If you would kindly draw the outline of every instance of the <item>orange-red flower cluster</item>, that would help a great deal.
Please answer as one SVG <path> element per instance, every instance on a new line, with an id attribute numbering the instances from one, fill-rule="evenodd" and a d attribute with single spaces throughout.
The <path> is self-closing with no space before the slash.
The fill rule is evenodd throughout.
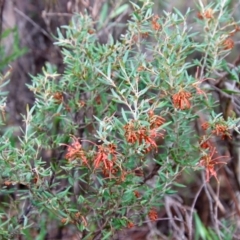
<path id="1" fill-rule="evenodd" d="M 172 96 L 173 104 L 175 108 L 183 110 L 184 109 L 189 109 L 191 106 L 190 100 L 189 100 L 191 97 L 192 96 L 191 93 L 183 90 L 177 93 Z"/>
<path id="2" fill-rule="evenodd" d="M 117 158 L 116 146 L 114 144 L 110 144 L 106 146 L 104 145 L 99 145 L 98 147 L 98 151 L 94 160 L 94 169 L 101 167 L 103 170 L 104 175 L 109 176 L 109 173 L 115 173 L 114 165 L 115 165 Z"/>
<path id="3" fill-rule="evenodd" d="M 66 159 L 70 161 L 80 158 L 78 159 L 81 159 L 83 163 L 87 165 L 87 159 L 81 145 L 78 140 L 77 138 L 74 138 L 73 137 L 74 141 L 71 145 L 67 145 L 67 152 L 65 156 Z"/>
<path id="4" fill-rule="evenodd" d="M 211 126 L 210 123 L 206 122 L 204 122 L 201 126 L 203 130 L 206 130 L 210 128 L 211 127 L 213 129 L 212 132 L 214 134 L 221 137 L 223 140 L 228 138 L 231 139 L 231 137 L 228 126 L 223 122 L 223 123 L 220 122 L 215 124 Z"/>
<path id="5" fill-rule="evenodd" d="M 196 93 L 199 95 L 205 95 L 203 96 L 207 99 L 206 100 L 208 99 L 207 96 L 206 92 L 202 89 L 201 90 L 201 86 L 202 82 L 206 80 L 207 79 L 203 80 L 198 80 L 194 83 L 191 85 L 196 89 Z M 197 70 L 196 75 L 197 75 L 199 70 Z"/>
<path id="6" fill-rule="evenodd" d="M 155 116 L 153 110 L 150 110 L 148 113 L 150 125 L 150 129 L 153 129 L 158 128 L 164 124 L 165 123 L 165 119 L 163 117 L 156 115 Z"/>
<path id="7" fill-rule="evenodd" d="M 201 126 L 203 130 L 207 130 L 210 126 L 211 125 L 207 122 L 204 122 Z"/>
<path id="8" fill-rule="evenodd" d="M 234 41 L 230 38 L 228 38 L 223 42 L 224 50 L 229 50 L 233 48 L 235 44 L 234 45 Z"/>
<path id="9" fill-rule="evenodd" d="M 61 221 L 61 223 L 65 224 L 68 220 L 67 218 L 62 218 Z"/>
<path id="10" fill-rule="evenodd" d="M 205 168 L 206 174 L 206 180 L 208 183 L 210 179 L 213 175 L 215 177 L 218 182 L 217 176 L 216 169 L 215 171 L 215 166 L 219 164 L 227 164 L 225 163 L 227 162 L 223 161 L 217 159 L 225 158 L 228 156 L 223 156 L 213 157 L 217 155 L 217 152 L 215 148 L 211 146 L 209 148 L 209 153 L 206 154 L 201 158 L 199 164 L 198 162 L 198 166 L 201 166 Z"/>
<path id="11" fill-rule="evenodd" d="M 145 67 L 141 65 L 137 68 L 138 73 L 139 72 L 144 71 Z"/>
<path id="12" fill-rule="evenodd" d="M 139 191 L 136 190 L 135 189 L 134 194 L 136 198 L 140 198 L 141 194 L 140 195 Z"/>
<path id="13" fill-rule="evenodd" d="M 139 137 L 138 134 L 137 130 L 135 130 L 134 122 L 131 122 L 129 123 L 124 126 L 125 132 L 125 137 L 128 143 L 135 143 L 137 142 Z"/>
<path id="14" fill-rule="evenodd" d="M 157 127 L 161 126 L 164 122 L 165 120 L 159 116 L 153 115 L 150 118 L 150 125 L 150 129 L 145 128 L 147 127 L 138 126 L 132 121 L 124 126 L 125 132 L 125 137 L 128 143 L 134 143 L 138 142 L 140 144 L 145 143 L 150 146 L 148 146 L 145 150 L 147 152 L 151 151 L 153 148 L 157 148 L 157 145 L 155 141 L 156 137 L 160 136 L 160 137 L 164 136 L 160 133 L 158 133 Z"/>
<path id="15" fill-rule="evenodd" d="M 211 144 L 209 140 L 205 140 L 204 137 L 200 139 L 200 147 L 203 149 L 209 149 L 211 146 Z"/>
<path id="16" fill-rule="evenodd" d="M 128 222 L 127 227 L 128 229 L 129 227 L 129 229 L 134 227 L 135 226 L 133 222 Z"/>
<path id="17" fill-rule="evenodd" d="M 141 32 L 141 37 L 146 39 L 147 38 L 149 37 L 149 33 L 147 32 Z"/>
<path id="18" fill-rule="evenodd" d="M 156 210 L 157 209 L 151 208 L 148 214 L 149 219 L 152 221 L 156 221 L 158 218 L 158 214 Z"/>
<path id="19" fill-rule="evenodd" d="M 227 126 L 223 124 L 217 124 L 216 123 L 215 128 L 212 132 L 212 133 L 218 135 L 216 136 L 220 136 L 223 140 L 227 138 L 231 139 L 231 136 L 228 129 L 228 126 Z"/>
<path id="20" fill-rule="evenodd" d="M 55 102 L 59 104 L 63 102 L 63 94 L 59 92 L 55 92 L 57 93 L 54 93 L 53 98 L 57 101 Z"/>
<path id="21" fill-rule="evenodd" d="M 214 18 L 213 13 L 213 9 L 209 8 L 210 9 L 207 9 L 203 12 L 202 13 L 200 12 L 199 11 L 197 15 L 199 19 L 205 19 L 203 18 L 210 19 Z"/>
<path id="22" fill-rule="evenodd" d="M 91 35 L 95 33 L 95 30 L 93 29 L 88 29 L 88 33 Z"/>
<path id="23" fill-rule="evenodd" d="M 215 165 L 222 164 L 226 164 L 226 162 L 225 161 L 221 161 L 221 159 L 226 158 L 228 158 L 228 156 L 219 156 L 217 152 L 213 142 L 211 140 L 211 135 L 203 135 L 200 139 L 200 146 L 203 151 L 204 149 L 204 154 L 197 165 L 205 168 L 206 174 L 206 181 L 208 182 L 211 177 L 214 176 L 218 182 L 217 175 L 215 168 Z M 207 130 L 210 129 L 212 134 L 219 136 L 223 139 L 227 138 L 231 138 L 231 136 L 228 130 L 228 126 L 223 122 L 214 123 L 210 124 L 209 122 L 204 122 L 201 126 L 203 130 Z"/>
<path id="24" fill-rule="evenodd" d="M 237 25 L 236 24 L 234 30 L 229 33 L 229 36 L 234 36 L 235 34 L 236 33 L 240 31 L 240 27 Z"/>
<path id="25" fill-rule="evenodd" d="M 158 22 L 159 16 L 158 15 L 154 15 L 152 19 L 152 28 L 157 31 L 161 30 L 161 26 Z"/>
<path id="26" fill-rule="evenodd" d="M 151 151 L 153 148 L 157 148 L 157 143 L 156 145 L 155 139 L 158 135 L 157 131 L 155 129 L 151 130 L 148 131 L 145 127 L 143 127 L 139 129 L 138 132 L 139 139 L 138 140 L 139 144 L 142 144 L 144 142 L 148 145 L 150 146 L 148 147 L 146 147 L 145 150 L 147 152 Z"/>

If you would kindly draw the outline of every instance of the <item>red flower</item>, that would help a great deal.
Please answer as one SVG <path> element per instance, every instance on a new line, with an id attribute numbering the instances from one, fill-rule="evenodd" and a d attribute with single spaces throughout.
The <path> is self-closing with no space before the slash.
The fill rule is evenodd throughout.
<path id="1" fill-rule="evenodd" d="M 67 152 L 65 156 L 66 159 L 70 161 L 74 160 L 78 158 L 80 158 L 81 159 L 83 163 L 87 165 L 88 163 L 87 164 L 87 159 L 81 145 L 78 140 L 77 138 L 73 137 L 74 141 L 71 145 L 67 145 Z"/>
<path id="2" fill-rule="evenodd" d="M 153 110 L 150 110 L 148 113 L 150 125 L 150 129 L 152 129 L 157 128 L 161 126 L 165 123 L 165 119 L 163 117 L 156 115 L 155 116 Z"/>
<path id="3" fill-rule="evenodd" d="M 200 141 L 200 147 L 203 149 L 210 149 L 212 146 L 212 144 L 209 138 L 205 135 L 203 135 L 200 139 L 199 143 Z"/>
<path id="4" fill-rule="evenodd" d="M 203 130 L 207 130 L 210 126 L 211 125 L 207 122 L 204 122 L 201 126 Z"/>
<path id="5" fill-rule="evenodd" d="M 217 124 L 216 123 L 215 128 L 212 132 L 212 133 L 218 135 L 216 136 L 220 136 L 223 140 L 226 138 L 232 139 L 231 138 L 230 134 L 228 130 L 228 126 L 227 126 L 223 124 Z"/>
<path id="6" fill-rule="evenodd" d="M 213 176 L 215 177 L 218 182 L 216 170 L 215 169 L 215 165 L 220 164 L 226 164 L 226 162 L 222 161 L 218 161 L 218 159 L 225 158 L 229 156 L 221 156 L 214 158 L 212 157 L 217 153 L 214 147 L 211 147 L 209 153 L 205 155 L 201 158 L 199 164 L 197 165 L 204 167 L 206 172 L 206 181 L 209 182 L 209 179 Z"/>
<path id="7" fill-rule="evenodd" d="M 203 12 L 199 12 L 197 13 L 197 17 L 202 20 L 202 19 L 207 18 L 205 19 L 210 19 L 214 18 L 213 13 L 213 9 L 209 8 L 210 9 L 207 9 Z"/>
<path id="8" fill-rule="evenodd" d="M 205 140 L 207 141 L 203 141 L 200 143 L 200 147 L 204 149 L 209 149 L 211 146 L 210 142 L 208 141 L 210 140 Z"/>
<path id="9" fill-rule="evenodd" d="M 209 19 L 214 18 L 213 13 L 213 9 L 209 8 L 210 9 L 207 9 L 204 13 L 205 18 Z"/>
<path id="10" fill-rule="evenodd" d="M 148 145 L 145 149 L 145 152 L 149 152 L 150 151 L 154 148 L 156 148 L 158 147 L 156 143 L 155 139 L 160 136 L 161 137 L 163 137 L 163 134 L 159 133 L 158 133 L 156 129 L 152 129 L 148 131 L 147 130 L 146 128 L 143 128 L 138 131 L 139 135 L 139 143 L 140 145 L 143 141 Z"/>
<path id="11" fill-rule="evenodd" d="M 56 103 L 61 104 L 59 103 L 63 102 L 63 94 L 61 92 L 58 92 L 54 93 L 53 97 L 56 101 Z"/>
<path id="12" fill-rule="evenodd" d="M 205 95 L 203 96 L 207 99 L 206 100 L 208 99 L 205 91 L 201 89 L 201 86 L 200 86 L 203 81 L 208 80 L 206 79 L 204 80 L 199 80 L 192 84 L 192 86 L 196 89 L 196 93 L 200 95 Z"/>
<path id="13" fill-rule="evenodd" d="M 157 31 L 161 30 L 161 26 L 158 22 L 159 17 L 160 16 L 157 15 L 153 16 L 152 21 L 152 28 Z"/>
<path id="14" fill-rule="evenodd" d="M 158 137 L 162 137 L 163 139 L 163 135 L 162 133 L 158 133 L 158 129 L 157 128 L 163 124 L 165 120 L 165 119 L 156 115 L 152 115 L 150 111 L 149 115 L 150 117 L 150 121 L 153 120 L 153 121 L 150 126 L 150 129 L 146 128 L 148 127 L 143 127 L 136 124 L 134 126 L 134 122 L 131 122 L 124 126 L 125 131 L 125 135 L 127 142 L 131 143 L 135 143 L 137 142 L 140 144 L 144 143 L 147 145 L 145 149 L 146 152 L 148 152 L 154 148 L 157 148 L 156 140 L 154 140 Z"/>
<path id="15" fill-rule="evenodd" d="M 234 45 L 234 41 L 230 38 L 228 38 L 223 42 L 224 50 L 229 50 L 233 48 L 235 44 Z"/>
<path id="16" fill-rule="evenodd" d="M 151 208 L 148 214 L 149 219 L 152 221 L 156 221 L 158 218 L 158 214 L 156 210 L 157 209 L 152 208 L 152 210 Z"/>
<path id="17" fill-rule="evenodd" d="M 129 123 L 124 126 L 125 132 L 125 137 L 127 141 L 127 142 L 132 143 L 133 143 L 137 142 L 138 138 L 137 133 L 135 129 L 134 125 L 131 121 L 131 123 Z"/>
<path id="18" fill-rule="evenodd" d="M 134 227 L 135 226 L 133 222 L 128 222 L 127 227 L 128 229 L 129 227 L 129 229 Z"/>
<path id="19" fill-rule="evenodd" d="M 190 92 L 185 91 L 181 91 L 177 93 L 172 96 L 173 103 L 175 108 L 183 110 L 184 109 L 189 109 L 191 106 L 191 102 L 190 104 L 189 98 L 191 98 L 191 96 L 192 96 Z"/>
<path id="20" fill-rule="evenodd" d="M 134 194 L 136 198 L 140 198 L 141 195 L 140 195 L 139 191 L 135 190 L 134 193 Z"/>
<path id="21" fill-rule="evenodd" d="M 96 157 L 94 161 L 94 169 L 96 169 L 100 167 L 100 164 L 103 168 L 104 171 L 105 169 L 105 174 L 107 170 L 111 172 L 113 170 L 114 164 L 117 158 L 116 154 L 117 154 L 116 150 L 116 146 L 113 144 L 109 144 L 108 146 L 100 145 L 98 147 L 98 151 Z"/>

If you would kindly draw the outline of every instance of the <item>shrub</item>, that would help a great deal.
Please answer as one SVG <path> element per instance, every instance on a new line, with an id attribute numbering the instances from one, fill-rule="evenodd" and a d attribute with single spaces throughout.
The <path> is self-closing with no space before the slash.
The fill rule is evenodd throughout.
<path id="1" fill-rule="evenodd" d="M 92 20 L 88 15 L 76 15 L 69 26 L 64 26 L 58 30 L 58 39 L 56 44 L 61 47 L 64 59 L 65 69 L 64 74 L 58 74 L 52 65 L 47 64 L 41 75 L 32 76 L 32 84 L 28 86 L 35 95 L 35 104 L 24 117 L 25 127 L 22 131 L 22 136 L 16 139 L 10 128 L 1 136 L 1 179 L 5 186 L 2 191 L 6 205 L 0 221 L 2 235 L 9 239 L 21 234 L 29 237 L 35 228 L 43 238 L 47 233 L 46 228 L 57 219 L 59 224 L 70 224 L 81 233 L 82 239 L 107 239 L 126 227 L 140 226 L 144 223 L 158 220 L 157 210 L 164 204 L 162 200 L 166 195 L 174 193 L 173 185 L 181 186 L 177 180 L 185 170 L 204 168 L 206 183 L 213 175 L 218 182 L 217 167 L 227 163 L 229 156 L 217 151 L 216 139 L 231 139 L 232 130 L 237 128 L 237 120 L 220 114 L 212 91 L 218 82 L 218 73 L 226 70 L 231 73 L 232 81 L 238 82 L 239 68 L 229 66 L 226 62 L 226 57 L 234 46 L 232 36 L 240 29 L 227 10 L 227 1 L 221 1 L 205 6 L 200 1 L 198 17 L 195 24 L 201 29 L 199 34 L 189 27 L 188 17 L 192 10 L 187 11 L 184 15 L 176 9 L 172 12 L 164 12 L 163 16 L 153 15 L 151 1 L 142 1 L 141 6 L 132 3 L 133 12 L 126 32 L 119 41 L 109 38 L 108 44 L 99 44 Z M 10 196 L 16 183 L 19 187 L 17 200 Z M 192 222 L 187 224 L 189 237 L 193 236 Z M 201 55 L 199 60 L 191 58 L 196 51 Z"/>

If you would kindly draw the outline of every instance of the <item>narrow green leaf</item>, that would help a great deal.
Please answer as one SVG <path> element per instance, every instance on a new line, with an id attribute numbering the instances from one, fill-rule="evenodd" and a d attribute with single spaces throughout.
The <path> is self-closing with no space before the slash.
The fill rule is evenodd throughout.
<path id="1" fill-rule="evenodd" d="M 123 108 L 121 110 L 123 118 L 127 124 L 128 120 L 128 119 Z"/>
<path id="2" fill-rule="evenodd" d="M 110 18 L 114 18 L 121 14 L 128 9 L 129 5 L 126 3 L 124 4 L 118 8 L 111 14 Z"/>

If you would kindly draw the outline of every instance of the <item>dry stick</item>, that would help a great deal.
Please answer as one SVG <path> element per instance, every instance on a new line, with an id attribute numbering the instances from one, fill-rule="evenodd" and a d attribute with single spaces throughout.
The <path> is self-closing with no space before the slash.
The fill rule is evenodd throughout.
<path id="1" fill-rule="evenodd" d="M 215 194 L 215 193 L 210 185 L 207 186 L 209 191 L 213 198 L 216 203 L 216 206 L 223 212 L 221 213 L 225 213 L 225 211 L 224 207 L 221 203 L 217 194 Z"/>
<path id="2" fill-rule="evenodd" d="M 92 5 L 91 14 L 93 19 L 96 20 L 97 17 L 100 11 L 102 6 L 106 3 L 106 0 L 97 0 L 99 1 L 95 1 L 93 7 Z"/>
<path id="3" fill-rule="evenodd" d="M 193 230 L 192 225 L 193 225 L 192 223 L 194 208 L 197 200 L 205 184 L 204 182 L 199 189 L 196 195 L 195 196 L 194 200 L 191 207 L 190 216 L 188 222 L 189 236 L 189 240 L 193 239 L 192 238 L 192 228 Z"/>
<path id="4" fill-rule="evenodd" d="M 53 39 L 47 31 L 46 31 L 40 26 L 36 23 L 30 18 L 25 14 L 17 8 L 15 7 L 14 6 L 14 11 L 24 18 L 29 22 L 35 27 L 41 31 L 44 35 L 52 41 Z"/>
<path id="5" fill-rule="evenodd" d="M 63 13 L 59 12 L 61 13 L 57 12 L 44 12 L 43 10 L 43 14 L 44 18 L 46 16 L 53 17 L 58 16 L 62 17 L 60 16 L 71 17 L 74 15 L 70 13 Z"/>
<path id="6" fill-rule="evenodd" d="M 2 34 L 3 20 L 3 14 L 4 8 L 5 0 L 1 0 L 0 3 L 0 46 L 1 44 L 2 38 Z"/>
<path id="7" fill-rule="evenodd" d="M 216 199 L 215 202 L 214 212 L 215 212 L 214 214 L 215 222 L 214 226 L 215 224 L 215 228 L 218 236 L 220 240 L 222 240 L 218 224 L 218 205 Z M 219 196 L 220 184 L 221 183 L 217 182 L 217 190 L 216 195 L 218 200 L 219 200 Z"/>
<path id="8" fill-rule="evenodd" d="M 181 219 L 177 217 L 171 217 L 173 218 L 169 217 L 165 217 L 163 218 L 158 218 L 154 221 L 162 221 L 169 220 L 173 220 L 177 221 L 182 222 L 184 223 L 183 219 Z M 145 220 L 147 221 L 143 221 L 140 223 L 144 223 L 153 222 L 151 220 Z"/>
<path id="9" fill-rule="evenodd" d="M 175 214 L 180 218 L 182 217 L 183 220 L 183 212 L 185 216 L 186 210 L 186 209 L 180 202 L 176 202 L 176 200 L 172 199 L 170 200 L 173 201 L 172 204 L 173 209 L 175 210 Z M 186 225 L 185 227 L 184 221 L 182 222 L 180 222 L 180 226 L 179 227 L 180 230 L 179 235 L 181 232 L 181 235 L 184 235 L 185 230 L 186 228 L 185 229 Z"/>
<path id="10" fill-rule="evenodd" d="M 170 216 L 170 222 L 172 226 L 179 235 L 184 232 L 184 228 L 182 231 L 182 228 L 185 225 L 180 223 L 180 224 L 182 227 L 180 227 L 175 223 L 173 215 L 171 211 L 171 207 L 173 207 L 175 211 L 178 216 L 178 217 L 182 215 L 179 211 L 178 207 L 179 208 L 183 207 L 171 197 L 165 197 L 165 208 L 168 216 Z"/>
<path id="11" fill-rule="evenodd" d="M 215 226 L 215 221 L 213 207 L 213 199 L 208 188 L 209 183 L 207 183 L 205 182 L 204 186 L 205 192 L 209 201 L 210 215 L 211 220 L 214 226 Z M 202 177 L 204 183 L 205 179 L 203 172 L 202 171 Z"/>
<path id="12" fill-rule="evenodd" d="M 234 147 L 235 149 L 234 143 L 231 142 L 231 140 L 228 140 L 227 143 L 228 149 L 232 158 L 229 164 L 229 168 L 232 170 L 234 178 L 236 185 L 238 191 L 240 191 L 240 184 L 238 180 L 238 174 L 235 170 L 236 167 L 234 162 L 238 162 L 238 159 L 235 159 L 239 156 L 236 157 L 235 151 Z M 234 199 L 233 197 L 236 206 L 238 215 L 240 216 L 240 212 L 237 201 L 235 196 L 233 193 L 234 197 Z M 230 189 L 232 189 L 230 182 L 229 184 L 228 175 L 226 171 L 225 170 L 225 175 L 227 182 L 228 186 L 230 186 L 229 190 Z"/>
<path id="13" fill-rule="evenodd" d="M 235 205 L 236 211 L 238 215 L 239 217 L 240 215 L 240 210 L 238 204 L 238 200 L 235 194 L 234 193 L 231 183 L 229 181 L 228 175 L 226 170 L 224 168 L 224 176 L 226 180 L 225 183 L 227 184 L 227 188 L 229 191 L 231 197 Z M 239 191 L 239 188 L 238 189 Z"/>

